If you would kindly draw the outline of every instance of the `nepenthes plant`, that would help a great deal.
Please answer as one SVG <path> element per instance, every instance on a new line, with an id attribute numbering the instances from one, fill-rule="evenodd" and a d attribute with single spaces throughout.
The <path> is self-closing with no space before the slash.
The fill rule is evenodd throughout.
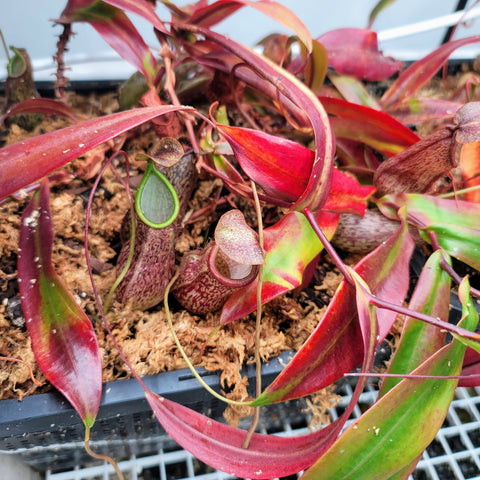
<path id="1" fill-rule="evenodd" d="M 25 99 L 9 107 L 1 121 L 12 121 L 20 114 L 64 115 L 72 118 L 70 126 L 26 138 L 0 149 L 0 198 L 28 199 L 19 228 L 18 277 L 22 307 L 37 362 L 47 378 L 75 407 L 89 432 L 95 421 L 101 394 L 101 358 L 90 318 L 82 311 L 53 268 L 51 254 L 54 234 L 48 192 L 84 175 L 90 188 L 86 203 L 85 254 L 97 307 L 94 317 L 102 320 L 125 365 L 130 366 L 106 319 L 120 305 L 133 311 L 163 308 L 179 350 L 190 368 L 195 369 L 176 335 L 169 302 L 200 316 L 214 313 L 218 329 L 248 317 L 256 326 L 256 362 L 260 364 L 262 309 L 275 299 L 311 286 L 321 253 L 329 256 L 343 278 L 318 325 L 276 379 L 264 389 L 258 377 L 256 398 L 224 401 L 256 409 L 249 431 L 220 423 L 152 392 L 132 367 L 132 373 L 145 389 L 147 400 L 161 425 L 180 445 L 211 466 L 243 478 L 269 479 L 305 471 L 301 479 L 406 479 L 441 426 L 457 385 L 479 385 L 479 339 L 475 304 L 480 256 L 478 185 L 480 132 L 480 105 L 474 76 L 448 98 L 427 98 L 423 89 L 458 47 L 480 42 L 479 35 L 449 42 L 407 67 L 379 52 L 376 33 L 370 29 L 338 29 L 314 38 L 292 11 L 272 0 L 200 0 L 184 8 L 163 0 L 172 17 L 160 20 L 150 2 L 140 0 L 70 0 L 56 22 L 64 26 L 58 53 L 57 99 Z M 139 73 L 122 87 L 122 110 L 97 118 L 77 120 L 65 103 L 62 55 L 75 22 L 87 22 Z M 292 439 L 254 432 L 261 406 L 309 396 L 353 372 L 359 379 L 346 412 L 325 428 Z M 95 286 L 88 233 L 91 209 L 100 180 L 109 167 L 131 200 L 122 222 L 116 281 L 103 297 Z M 243 7 L 254 8 L 291 29 L 293 36 L 273 35 L 264 40 L 261 53 L 214 31 L 214 26 Z M 125 152 L 107 148 L 88 174 L 66 168 L 77 158 L 113 139 L 154 133 L 153 146 L 140 155 L 141 179 L 131 179 Z M 378 374 L 383 380 L 376 403 L 347 428 L 343 429 L 374 366 L 377 348 L 401 320 L 402 332 L 387 370 Z M 204 244 L 179 256 L 174 247 L 187 220 L 219 210 L 215 223 L 204 228 Z M 221 187 L 203 211 L 191 211 L 188 204 L 200 178 L 214 179 Z M 158 39 L 158 51 L 151 51 L 131 22 L 127 14 L 139 15 L 150 23 Z M 413 279 L 408 265 L 416 249 L 427 259 L 419 277 Z M 450 294 L 458 296 L 463 308 L 459 323 L 449 323 Z M 386 80 L 386 90 L 379 96 L 369 87 Z M 355 252 L 355 262 L 346 261 L 346 252 Z"/>

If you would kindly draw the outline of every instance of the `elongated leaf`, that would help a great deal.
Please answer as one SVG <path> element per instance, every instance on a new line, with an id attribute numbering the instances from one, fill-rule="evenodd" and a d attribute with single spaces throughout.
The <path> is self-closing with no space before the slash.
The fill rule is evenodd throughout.
<path id="1" fill-rule="evenodd" d="M 40 179 L 96 146 L 160 115 L 181 110 L 194 110 L 188 107 L 158 106 L 130 110 L 89 120 L 66 128 L 27 139 L 0 149 L 0 199 L 12 194 L 18 190 Z"/>
<path id="2" fill-rule="evenodd" d="M 406 378 L 391 390 L 355 422 L 351 426 L 301 479 L 306 480 L 330 479 L 334 480 L 353 479 L 357 480 L 388 479 L 416 459 L 434 438 L 445 417 L 457 384 L 457 380 Z M 459 375 L 466 347 L 459 342 L 455 341 L 437 352 L 415 370 L 414 375 L 444 376 Z M 460 287 L 464 319 L 461 326 L 473 331 L 478 321 L 478 316 L 469 298 L 468 289 L 468 281 L 464 281 Z"/>
<path id="3" fill-rule="evenodd" d="M 411 317 L 406 317 L 401 338 L 389 368 L 389 373 L 400 374 L 409 374 L 418 367 L 445 344 L 445 332 L 436 327 Z M 451 277 L 441 268 L 442 253 L 439 251 L 435 251 L 428 260 L 423 268 L 410 301 L 409 308 L 447 321 L 449 315 L 450 301 Z M 382 385 L 380 395 L 384 394 L 400 382 L 400 378 L 386 377 Z"/>
<path id="4" fill-rule="evenodd" d="M 362 362 L 364 351 L 355 302 L 355 289 L 343 280 L 319 324 L 306 342 L 275 380 L 252 404 L 262 405 L 300 397 L 316 391 L 332 383 L 357 366 Z M 397 304 L 401 304 L 407 292 L 409 280 L 409 271 L 408 264 L 414 245 L 404 224 L 393 237 L 378 247 L 353 268 L 370 288 L 372 293 L 380 298 L 386 298 Z M 379 339 L 385 338 L 397 315 L 390 311 L 379 309 L 377 313 L 379 328 Z"/>
<path id="5" fill-rule="evenodd" d="M 383 10 L 390 5 L 394 3 L 395 0 L 379 0 L 375 6 L 371 11 L 369 17 L 369 21 L 368 23 L 369 29 L 377 17 L 381 12 Z"/>
<path id="6" fill-rule="evenodd" d="M 170 32 L 166 28 L 164 24 L 156 14 L 152 5 L 145 0 L 105 0 L 105 2 L 118 8 L 122 10 L 130 12 L 138 15 L 151 23 L 156 29 L 165 34 L 170 35 Z"/>
<path id="7" fill-rule="evenodd" d="M 138 70 L 144 74 L 149 85 L 154 85 L 155 78 L 159 67 L 157 61 L 131 21 L 121 9 L 102 1 L 92 1 L 87 3 L 83 1 L 70 0 L 61 17 L 57 22 L 62 23 L 70 23 L 76 21 L 88 22 L 120 56 L 135 66 Z M 140 5 L 135 9 L 136 13 L 145 12 L 144 6 Z M 124 7 L 127 2 L 124 1 L 118 2 Z M 156 22 L 159 27 L 164 29 L 160 23 Z M 118 3 L 114 1 L 109 3 Z"/>
<path id="8" fill-rule="evenodd" d="M 21 302 L 37 363 L 47 378 L 69 401 L 77 411 L 87 427 L 93 425 L 98 410 L 102 386 L 101 360 L 97 340 L 91 322 L 67 290 L 53 268 L 51 260 L 53 229 L 49 204 L 49 193 L 48 182 L 44 180 L 40 192 L 36 193 L 22 215 L 19 248 L 18 270 Z"/>
<path id="9" fill-rule="evenodd" d="M 386 155 L 392 155 L 400 152 L 419 141 L 420 137 L 398 121 L 386 113 L 367 107 L 331 97 L 319 97 L 328 114 L 336 115 L 330 119 L 331 123 L 336 136 L 353 140 L 361 141 L 382 153 Z"/>
<path id="10" fill-rule="evenodd" d="M 328 78 L 346 101 L 356 104 L 365 106 L 380 111 L 381 107 L 376 99 L 367 89 L 363 82 L 351 76 L 337 74 L 334 72 L 328 72 Z"/>
<path id="11" fill-rule="evenodd" d="M 399 75 L 397 79 L 381 98 L 381 103 L 384 109 L 388 109 L 397 104 L 403 103 L 407 101 L 417 93 L 436 73 L 447 60 L 453 51 L 463 46 L 473 43 L 480 42 L 480 36 L 473 36 L 451 41 L 446 43 L 422 59 L 415 62 Z"/>
<path id="12" fill-rule="evenodd" d="M 457 102 L 438 98 L 422 97 L 416 97 L 388 109 L 388 113 L 404 124 L 407 125 L 415 125 L 430 121 L 438 121 L 444 119 L 448 119 L 453 117 L 462 104 Z"/>
<path id="13" fill-rule="evenodd" d="M 210 27 L 220 22 L 244 6 L 248 6 L 254 8 L 268 16 L 274 20 L 292 30 L 310 51 L 312 50 L 312 41 L 310 33 L 306 26 L 301 21 L 292 11 L 283 5 L 273 0 L 261 0 L 257 1 L 239 0 L 217 0 L 215 3 L 195 10 L 193 14 L 188 20 L 189 23 L 204 27 Z"/>
<path id="14" fill-rule="evenodd" d="M 305 78 L 305 82 L 314 93 L 318 94 L 324 83 L 328 67 L 328 56 L 325 47 L 318 41 L 314 39 L 312 42 L 312 50 L 311 54 L 308 58 L 304 71 Z"/>
<path id="15" fill-rule="evenodd" d="M 410 223 L 418 227 L 421 235 L 426 241 L 431 242 L 430 235 L 434 235 L 440 246 L 448 252 L 448 254 L 462 261 L 475 268 L 480 270 L 480 258 L 478 254 L 480 247 L 480 236 L 479 231 L 480 205 L 475 203 L 451 199 L 445 199 L 426 195 L 410 194 L 398 194 L 384 197 L 378 204 L 383 213 L 387 216 L 395 217 L 396 211 L 402 207 L 406 207 L 407 216 Z"/>
<path id="16" fill-rule="evenodd" d="M 329 66 L 333 67 L 338 73 L 345 75 L 351 75 L 363 80 L 372 81 L 379 81 L 387 78 L 399 71 L 403 63 L 384 56 L 379 50 L 376 31 L 357 28 L 340 28 L 326 32 L 316 39 L 325 46 L 328 54 L 328 60 Z"/>
<path id="17" fill-rule="evenodd" d="M 4 120 L 10 116 L 19 114 L 30 113 L 41 113 L 49 115 L 59 115 L 67 117 L 76 121 L 76 117 L 70 108 L 58 101 L 46 98 L 31 98 L 22 101 L 9 108 L 7 112 L 0 116 L 0 124 L 2 124 Z"/>
<path id="18" fill-rule="evenodd" d="M 174 440 L 201 460 L 215 468 L 240 478 L 269 479 L 291 475 L 311 465 L 321 454 L 331 440 L 329 435 L 337 426 L 333 423 L 325 428 L 314 433 L 293 437 L 283 437 L 260 434 L 254 434 L 248 448 L 241 448 L 247 432 L 218 422 L 185 407 L 150 392 L 146 392 L 147 399 L 158 420 Z"/>

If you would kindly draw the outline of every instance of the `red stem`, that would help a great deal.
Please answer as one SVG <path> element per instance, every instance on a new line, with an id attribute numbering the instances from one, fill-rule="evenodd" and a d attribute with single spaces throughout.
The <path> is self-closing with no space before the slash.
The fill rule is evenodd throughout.
<path id="1" fill-rule="evenodd" d="M 426 314 L 421 313 L 402 306 L 396 305 L 385 300 L 379 298 L 372 294 L 368 291 L 364 289 L 364 294 L 369 298 L 369 302 L 377 307 L 386 309 L 408 316 L 412 317 L 438 327 L 445 330 L 476 341 L 480 341 L 480 335 Z M 307 206 L 303 212 L 315 232 L 324 246 L 326 251 L 330 254 L 336 265 L 344 276 L 346 281 L 353 286 L 356 286 L 345 265 L 334 248 L 328 240 L 318 224 L 315 217 Z M 356 285 L 360 288 L 362 286 Z"/>

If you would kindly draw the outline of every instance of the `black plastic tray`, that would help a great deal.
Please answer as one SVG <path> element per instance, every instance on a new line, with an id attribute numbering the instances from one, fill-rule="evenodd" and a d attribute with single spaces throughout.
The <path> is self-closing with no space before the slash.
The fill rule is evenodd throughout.
<path id="1" fill-rule="evenodd" d="M 14 399 L 0 401 L 0 450 L 20 454 L 23 462 L 41 471 L 69 469 L 80 463 L 91 462 L 91 457 L 85 454 L 83 447 L 84 429 L 81 419 L 62 395 L 56 391 L 26 397 L 20 402 Z M 105 383 L 104 387 L 99 412 L 91 434 L 92 447 L 97 451 L 110 455 L 118 459 L 147 453 L 174 445 L 154 416 L 145 398 L 143 389 L 134 378 Z M 220 419 L 226 404 L 215 398 L 202 387 L 189 370 L 185 369 L 144 377 L 144 381 L 151 390 L 215 419 Z M 262 381 L 266 386 L 275 378 L 292 356 L 292 352 L 287 351 L 262 366 Z M 199 372 L 207 384 L 218 392 L 220 388 L 220 374 L 199 368 Z M 247 376 L 253 393 L 255 386 L 255 365 L 246 365 L 242 373 Z"/>

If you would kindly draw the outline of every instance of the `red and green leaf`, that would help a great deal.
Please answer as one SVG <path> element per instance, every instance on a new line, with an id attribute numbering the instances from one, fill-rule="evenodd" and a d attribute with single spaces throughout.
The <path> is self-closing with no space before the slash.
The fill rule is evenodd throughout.
<path id="1" fill-rule="evenodd" d="M 17 191 L 42 178 L 93 148 L 129 130 L 158 116 L 180 110 L 194 110 L 188 107 L 157 106 L 130 110 L 96 118 L 55 131 L 33 137 L 0 149 L 0 199 L 13 194 Z"/>
<path id="2" fill-rule="evenodd" d="M 480 258 L 478 254 L 480 247 L 480 229 L 478 221 L 480 217 L 480 205 L 475 203 L 451 199 L 447 199 L 425 195 L 413 194 L 400 194 L 383 197 L 377 204 L 385 215 L 395 218 L 397 210 L 405 206 L 408 221 L 419 229 L 420 234 L 426 241 L 431 242 L 433 236 L 440 246 L 450 255 L 477 269 L 480 269 Z"/>
<path id="3" fill-rule="evenodd" d="M 402 334 L 388 372 L 392 374 L 409 374 L 444 346 L 446 333 L 442 329 L 411 317 L 407 317 L 404 324 Z M 441 266 L 442 255 L 441 251 L 436 251 L 428 259 L 421 273 L 409 304 L 410 309 L 419 312 L 447 321 L 449 316 L 450 302 L 451 278 Z M 383 380 L 380 396 L 384 394 L 399 383 L 401 379 L 393 377 L 388 377 Z"/>
<path id="4" fill-rule="evenodd" d="M 40 191 L 36 193 L 22 215 L 19 248 L 18 271 L 21 303 L 36 360 L 40 368 L 47 378 L 69 401 L 77 411 L 87 427 L 93 426 L 98 410 L 102 386 L 102 364 L 95 332 L 89 319 L 70 294 L 53 268 L 51 259 L 53 240 L 53 227 L 49 203 L 49 193 L 48 180 L 42 183 Z"/>
<path id="5" fill-rule="evenodd" d="M 336 381 L 361 363 L 364 356 L 364 351 L 355 300 L 355 289 L 344 280 L 339 287 L 318 326 L 291 361 L 274 381 L 253 404 L 262 405 L 300 397 L 314 392 Z M 368 255 L 354 267 L 355 272 L 365 281 L 373 294 L 380 298 L 387 298 L 398 305 L 402 303 L 408 289 L 409 279 L 409 261 L 414 245 L 404 224 L 395 235 Z M 380 308 L 377 313 L 380 340 L 385 337 L 393 324 L 396 314 Z"/>
<path id="6" fill-rule="evenodd" d="M 454 379 L 423 378 L 415 380 L 414 375 L 431 376 L 455 376 L 460 372 L 466 347 L 461 342 L 454 341 L 436 352 L 412 372 L 411 376 L 403 380 L 382 397 L 344 432 L 328 451 L 300 478 L 304 480 L 327 478 L 338 480 L 354 478 L 358 480 L 389 479 L 400 471 L 407 469 L 421 454 L 433 439 L 443 422 L 457 386 L 458 380 Z M 469 283 L 464 281 L 460 288 L 464 306 L 462 326 L 473 331 L 478 321 L 478 315 L 468 299 Z"/>

